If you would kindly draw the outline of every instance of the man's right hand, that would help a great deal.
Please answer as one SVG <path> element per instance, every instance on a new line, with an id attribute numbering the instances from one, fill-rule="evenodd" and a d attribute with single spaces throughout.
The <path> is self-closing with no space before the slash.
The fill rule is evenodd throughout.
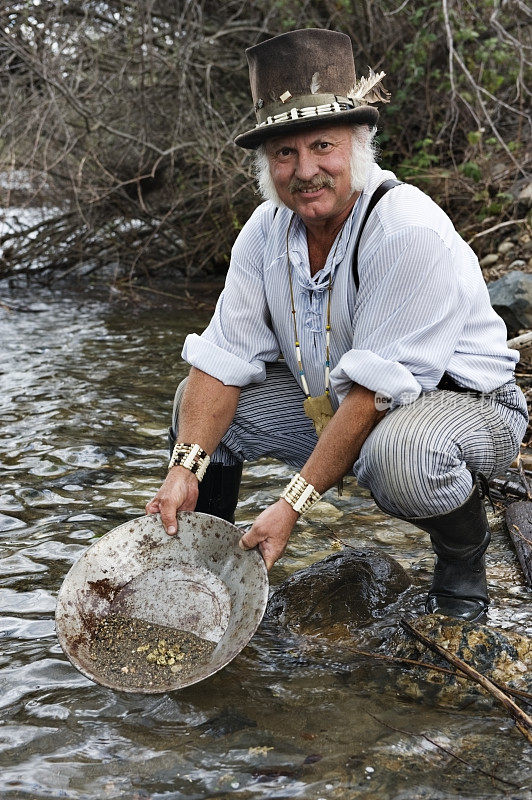
<path id="1" fill-rule="evenodd" d="M 147 503 L 145 509 L 147 514 L 160 513 L 162 522 L 167 534 L 174 535 L 177 531 L 177 524 L 176 511 L 193 511 L 196 506 L 199 490 L 198 480 L 190 470 L 178 465 L 170 469 L 163 484 L 153 499 Z"/>

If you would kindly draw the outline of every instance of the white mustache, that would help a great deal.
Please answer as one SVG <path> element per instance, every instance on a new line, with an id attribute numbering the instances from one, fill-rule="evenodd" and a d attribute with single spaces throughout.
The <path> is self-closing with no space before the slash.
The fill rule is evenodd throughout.
<path id="1" fill-rule="evenodd" d="M 288 188 L 291 193 L 304 190 L 317 190 L 325 187 L 328 188 L 334 188 L 335 184 L 333 178 L 329 176 L 322 176 L 310 181 L 303 181 L 294 177 L 290 183 Z"/>

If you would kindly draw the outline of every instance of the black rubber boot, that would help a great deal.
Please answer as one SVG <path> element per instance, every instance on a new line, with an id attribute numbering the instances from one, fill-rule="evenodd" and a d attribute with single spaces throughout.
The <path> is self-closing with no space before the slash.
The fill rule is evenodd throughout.
<path id="1" fill-rule="evenodd" d="M 231 466 L 216 463 L 210 463 L 204 477 L 199 485 L 199 495 L 195 510 L 215 516 L 235 524 L 235 510 L 237 505 L 242 471 L 242 463 Z"/>
<path id="2" fill-rule="evenodd" d="M 202 480 L 199 484 L 199 494 L 195 510 L 215 516 L 228 521 L 234 524 L 235 520 L 234 514 L 237 505 L 242 472 L 242 462 L 232 466 L 215 463 L 210 463 Z M 176 439 L 174 431 L 170 428 L 168 434 L 168 442 L 171 455 Z"/>
<path id="3" fill-rule="evenodd" d="M 426 602 L 426 611 L 470 621 L 477 621 L 485 614 L 489 603 L 486 578 L 484 554 L 490 541 L 491 536 L 484 505 L 477 483 L 475 483 L 469 496 L 461 506 L 448 513 L 425 518 L 407 519 L 413 524 L 429 533 L 436 560 L 433 581 Z"/>

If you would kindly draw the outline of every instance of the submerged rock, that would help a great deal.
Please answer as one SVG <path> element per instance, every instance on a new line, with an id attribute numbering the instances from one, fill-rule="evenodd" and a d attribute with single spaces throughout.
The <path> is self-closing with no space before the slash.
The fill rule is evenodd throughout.
<path id="1" fill-rule="evenodd" d="M 464 622 L 436 615 L 428 615 L 415 619 L 412 624 L 424 635 L 461 659 L 494 682 L 523 691 L 532 692 L 532 639 L 526 636 L 471 622 Z M 409 667 L 405 666 L 397 680 L 397 688 L 411 698 L 432 702 L 438 705 L 450 705 L 462 708 L 483 698 L 489 703 L 493 702 L 482 688 L 464 676 L 460 677 L 420 667 Z M 393 656 L 421 661 L 450 669 L 454 669 L 447 661 L 431 651 L 404 631 L 396 635 L 390 644 L 389 653 Z"/>
<path id="2" fill-rule="evenodd" d="M 294 573 L 276 588 L 270 598 L 265 615 L 267 620 L 275 621 L 301 633 L 320 630 L 328 631 L 336 626 L 363 622 L 379 616 L 411 584 L 408 575 L 398 562 L 385 554 L 368 549 L 343 548 L 345 549 Z"/>
<path id="3" fill-rule="evenodd" d="M 216 738 L 226 736 L 247 728 L 253 728 L 257 727 L 257 722 L 236 710 L 231 708 L 224 708 L 218 715 L 210 719 L 198 726 L 198 729 L 204 734 Z"/>

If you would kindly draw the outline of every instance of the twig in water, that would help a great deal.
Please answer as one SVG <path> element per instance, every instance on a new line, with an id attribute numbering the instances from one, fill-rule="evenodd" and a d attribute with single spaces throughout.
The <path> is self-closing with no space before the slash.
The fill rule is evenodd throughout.
<path id="1" fill-rule="evenodd" d="M 512 526 L 516 533 L 519 538 L 532 547 L 532 540 L 526 537 L 520 530 L 518 526 L 514 523 Z"/>
<path id="2" fill-rule="evenodd" d="M 339 537 L 327 524 L 322 522 L 321 527 L 325 529 L 327 535 L 338 543 L 343 545 L 345 547 L 356 550 L 357 548 L 353 545 L 348 543 Z"/>
<path id="3" fill-rule="evenodd" d="M 501 703 L 514 719 L 517 728 L 528 741 L 532 744 L 532 718 L 525 712 L 490 680 L 457 656 L 449 652 L 420 632 L 404 618 L 400 622 L 403 628 L 428 647 L 478 683 Z"/>
<path id="4" fill-rule="evenodd" d="M 476 767 L 472 764 L 425 734 L 422 733 L 418 734 L 414 732 L 395 727 L 385 722 L 370 712 L 366 710 L 367 714 L 378 723 L 393 731 L 407 735 L 421 737 L 439 749 L 462 763 L 469 768 L 486 776 L 492 779 L 514 788 L 520 788 L 518 784 L 499 777 L 492 773 L 486 771 L 479 767 Z"/>
<path id="5" fill-rule="evenodd" d="M 365 651 L 357 648 L 352 648 L 354 652 L 360 655 L 397 664 L 404 664 L 421 667 L 455 677 L 459 677 L 455 671 L 438 665 L 409 658 Z M 516 690 L 498 683 L 494 681 L 494 685 L 510 695 L 524 699 L 527 704 L 532 704 L 532 694 L 525 691 Z M 461 677 L 472 679 L 465 675 Z"/>

